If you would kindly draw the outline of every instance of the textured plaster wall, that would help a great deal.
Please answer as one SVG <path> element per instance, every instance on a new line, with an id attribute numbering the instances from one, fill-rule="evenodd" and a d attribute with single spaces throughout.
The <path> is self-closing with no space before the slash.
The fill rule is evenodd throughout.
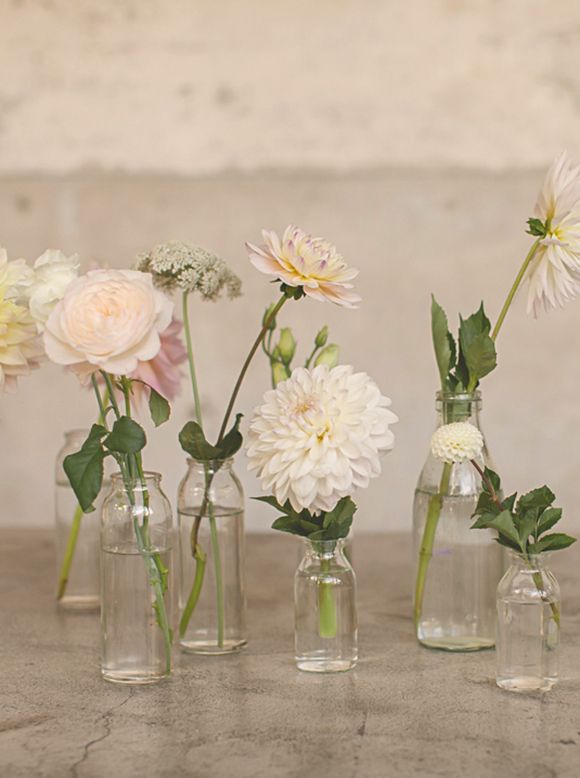
<path id="1" fill-rule="evenodd" d="M 580 6 L 568 0 L 554 3 L 525 0 L 466 2 L 372 0 L 297 2 L 122 1 L 34 2 L 0 0 L 0 242 L 14 256 L 36 257 L 47 245 L 80 252 L 85 268 L 94 261 L 127 267 L 138 253 L 163 240 L 184 239 L 212 248 L 233 264 L 245 283 L 245 297 L 238 302 L 196 306 L 193 316 L 208 423 L 216 429 L 236 371 L 273 290 L 247 262 L 242 242 L 258 239 L 261 226 L 282 229 L 290 220 L 334 240 L 350 263 L 359 267 L 363 306 L 355 313 L 304 301 L 285 313 L 283 324 L 294 324 L 304 342 L 324 322 L 343 347 L 343 358 L 374 375 L 400 415 L 396 451 L 385 460 L 385 472 L 359 500 L 361 529 L 408 528 L 413 487 L 426 452 L 434 416 L 433 399 L 437 379 L 429 336 L 429 292 L 434 290 L 453 318 L 458 308 L 469 313 L 483 296 L 493 317 L 530 241 L 524 233 L 544 167 L 563 146 L 580 153 Z M 510 315 L 500 345 L 501 368 L 485 382 L 485 427 L 496 462 L 511 487 L 524 489 L 546 481 L 557 491 L 573 525 L 579 497 L 580 429 L 580 301 L 537 322 L 525 317 L 521 299 Z M 56 367 L 47 366 L 0 403 L 0 524 L 49 524 L 52 520 L 52 466 L 63 429 L 91 423 L 93 400 Z M 177 404 L 169 426 L 151 434 L 148 464 L 163 471 L 171 499 L 184 467 L 174 437 L 192 410 L 186 394 Z M 266 367 L 258 358 L 239 401 L 248 414 L 268 383 Z M 249 527 L 265 528 L 273 517 L 265 507 L 249 503 Z M 258 494 L 258 485 L 239 463 L 248 496 Z"/>

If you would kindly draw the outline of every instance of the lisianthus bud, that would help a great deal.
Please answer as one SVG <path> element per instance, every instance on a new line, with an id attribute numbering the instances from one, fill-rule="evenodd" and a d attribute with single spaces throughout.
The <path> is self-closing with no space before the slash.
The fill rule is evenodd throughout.
<path id="1" fill-rule="evenodd" d="M 329 330 L 328 326 L 325 325 L 317 334 L 315 340 L 315 344 L 317 348 L 321 348 L 325 346 L 328 338 Z"/>
<path id="2" fill-rule="evenodd" d="M 275 306 L 273 302 L 266 310 L 263 317 L 262 322 L 262 326 L 265 326 Z M 274 316 L 268 324 L 268 331 L 274 331 L 276 327 L 276 317 Z"/>
<path id="3" fill-rule="evenodd" d="M 290 372 L 286 365 L 279 362 L 275 362 L 272 366 L 272 379 L 274 388 L 280 383 L 287 380 L 290 376 Z"/>
<path id="4" fill-rule="evenodd" d="M 280 332 L 280 339 L 279 337 L 278 347 L 282 361 L 286 365 L 290 364 L 294 356 L 296 349 L 296 341 L 290 328 L 282 328 Z"/>
<path id="5" fill-rule="evenodd" d="M 326 365 L 331 369 L 337 366 L 339 361 L 339 346 L 336 344 L 329 344 L 319 354 L 315 361 L 315 366 Z"/>

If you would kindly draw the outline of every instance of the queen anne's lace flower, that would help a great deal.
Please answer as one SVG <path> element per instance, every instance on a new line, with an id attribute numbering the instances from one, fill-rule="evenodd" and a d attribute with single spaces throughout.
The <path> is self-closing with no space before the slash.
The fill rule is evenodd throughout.
<path id="1" fill-rule="evenodd" d="M 281 240 L 274 231 L 262 231 L 264 245 L 256 246 L 250 243 L 246 244 L 252 264 L 260 271 L 276 277 L 289 286 L 294 287 L 301 287 L 307 296 L 320 301 L 330 301 L 345 307 L 352 308 L 362 299 L 351 291 L 352 287 L 351 281 L 358 275 L 358 270 L 349 268 L 333 244 L 322 238 L 315 238 L 291 224 L 286 229 Z"/>
<path id="2" fill-rule="evenodd" d="M 540 311 L 559 306 L 580 294 L 580 166 L 574 166 L 565 151 L 554 161 L 547 174 L 535 208 L 535 214 L 546 227 L 546 235 L 541 241 L 527 272 L 528 288 L 527 311 L 537 316 Z"/>
<path id="3" fill-rule="evenodd" d="M 169 292 L 179 289 L 188 293 L 199 292 L 204 300 L 215 301 L 224 289 L 230 299 L 241 296 L 241 280 L 233 273 L 222 259 L 200 247 L 193 247 L 179 241 L 156 246 L 152 251 L 139 257 L 136 267 L 139 271 L 152 273 L 156 286 Z"/>
<path id="4" fill-rule="evenodd" d="M 468 422 L 454 422 L 438 428 L 433 435 L 431 441 L 431 449 L 433 456 L 442 461 L 450 463 L 457 463 L 477 459 L 481 455 L 484 443 L 482 434 L 475 426 Z"/>
<path id="5" fill-rule="evenodd" d="M 18 377 L 27 375 L 39 366 L 39 362 L 43 352 L 42 345 L 37 334 L 36 323 L 26 308 L 4 298 L 2 290 L 0 288 L 0 391 L 15 391 Z"/>
<path id="6" fill-rule="evenodd" d="M 367 486 L 370 479 L 380 473 L 379 453 L 392 449 L 395 437 L 389 427 L 399 419 L 389 408 L 391 401 L 381 393 L 374 381 L 366 373 L 354 373 L 352 367 L 343 365 L 330 369 L 323 365 L 310 370 L 298 367 L 290 378 L 265 394 L 263 404 L 255 410 L 248 434 L 247 452 L 250 470 L 256 470 L 264 490 L 274 495 L 281 505 L 288 499 L 295 510 L 307 509 L 313 513 L 332 510 L 341 498 L 352 495 L 356 488 Z"/>

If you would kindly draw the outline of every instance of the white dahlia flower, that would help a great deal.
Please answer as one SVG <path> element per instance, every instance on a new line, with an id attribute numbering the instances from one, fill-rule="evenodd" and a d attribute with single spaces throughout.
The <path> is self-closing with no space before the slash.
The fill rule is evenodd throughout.
<path id="1" fill-rule="evenodd" d="M 352 495 L 355 489 L 366 487 L 371 478 L 380 474 L 379 454 L 394 448 L 394 435 L 389 426 L 399 420 L 389 408 L 391 401 L 381 393 L 375 382 L 366 373 L 354 373 L 352 367 L 343 365 L 331 369 L 323 365 L 311 369 L 297 368 L 291 377 L 264 395 L 263 404 L 255 410 L 247 437 L 247 452 L 250 470 L 255 470 L 265 491 L 272 493 L 281 505 L 289 500 L 295 511 L 307 509 L 313 513 L 332 510 L 341 498 Z"/>
<path id="2" fill-rule="evenodd" d="M 554 162 L 548 171 L 535 207 L 535 216 L 541 221 L 546 233 L 542 239 L 527 272 L 528 285 L 527 312 L 537 316 L 542 309 L 546 310 L 558 306 L 562 307 L 564 303 L 580 294 L 580 167 L 573 164 L 567 153 L 563 152 Z"/>
<path id="3" fill-rule="evenodd" d="M 448 463 L 458 463 L 479 458 L 482 452 L 484 443 L 482 434 L 475 426 L 468 422 L 455 422 L 440 427 L 436 430 L 431 439 L 431 450 L 434 457 Z"/>
<path id="4" fill-rule="evenodd" d="M 306 295 L 319 301 L 329 301 L 348 308 L 354 308 L 361 299 L 358 295 L 350 291 L 352 287 L 351 281 L 358 275 L 358 270 L 349 268 L 333 244 L 322 238 L 315 238 L 291 224 L 286 229 L 281 240 L 275 232 L 262 230 L 264 245 L 258 247 L 246 242 L 251 263 L 260 271 L 275 276 L 290 287 L 301 287 Z"/>

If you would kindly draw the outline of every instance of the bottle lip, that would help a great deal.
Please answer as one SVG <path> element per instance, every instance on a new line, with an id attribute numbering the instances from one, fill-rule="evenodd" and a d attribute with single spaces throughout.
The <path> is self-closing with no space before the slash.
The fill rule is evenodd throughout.
<path id="1" fill-rule="evenodd" d="M 436 393 L 436 400 L 442 402 L 481 402 L 481 391 L 478 389 L 470 393 L 468 392 L 462 392 L 458 393 L 454 392 L 439 390 Z"/>
<path id="2" fill-rule="evenodd" d="M 146 482 L 152 482 L 157 484 L 161 482 L 162 476 L 160 473 L 153 471 L 144 471 L 144 477 Z M 118 472 L 111 473 L 111 479 L 113 483 L 124 487 L 125 483 L 122 473 Z M 135 478 L 131 479 L 131 485 L 137 488 L 141 488 L 141 481 L 138 475 Z"/>
<path id="3" fill-rule="evenodd" d="M 66 431 L 64 433 L 65 440 L 68 440 L 83 436 L 84 438 L 88 437 L 90 430 L 86 428 L 74 428 Z"/>
<path id="4" fill-rule="evenodd" d="M 333 555 L 337 548 L 339 549 L 343 547 L 346 540 L 346 538 L 342 538 L 330 540 L 312 540 L 306 537 L 303 537 L 304 544 L 311 550 L 320 555 Z"/>
<path id="5" fill-rule="evenodd" d="M 202 468 L 209 467 L 213 470 L 214 469 L 219 469 L 225 466 L 231 466 L 234 461 L 234 457 L 229 457 L 225 459 L 203 460 L 199 460 L 189 456 L 186 459 L 188 466 L 196 465 Z"/>

